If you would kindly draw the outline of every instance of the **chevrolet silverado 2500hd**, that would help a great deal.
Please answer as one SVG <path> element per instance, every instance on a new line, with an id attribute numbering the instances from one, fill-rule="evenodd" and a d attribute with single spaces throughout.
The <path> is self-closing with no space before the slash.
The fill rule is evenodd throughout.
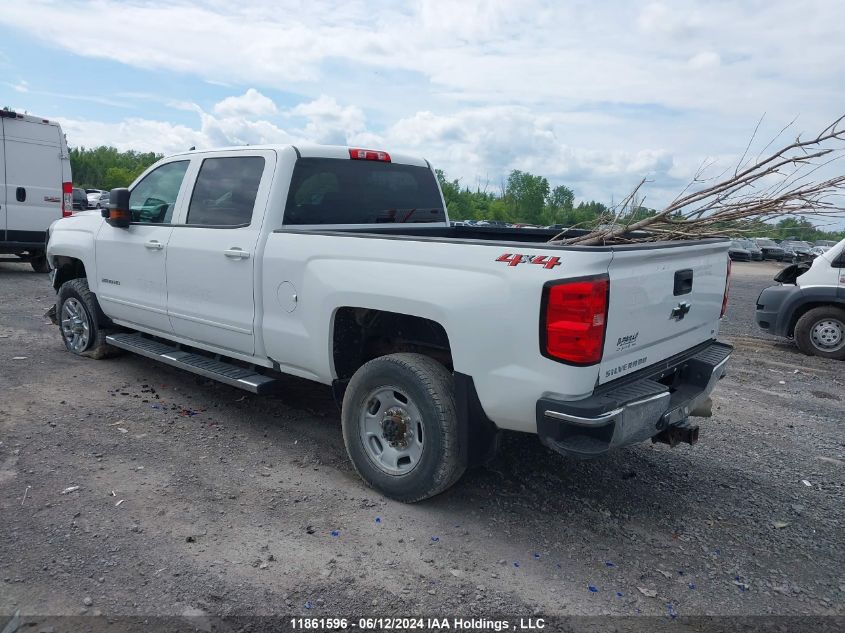
<path id="1" fill-rule="evenodd" d="M 80 213 L 52 224 L 48 246 L 61 335 L 69 352 L 98 358 L 117 347 L 257 393 L 268 389 L 280 372 L 332 385 L 342 405 L 342 428 L 347 451 L 360 476 L 385 495 L 405 501 L 421 500 L 450 487 L 468 467 L 491 456 L 500 428 L 535 433 L 547 446 L 566 455 L 588 457 L 650 438 L 673 443 L 698 438 L 689 416 L 708 414 L 710 393 L 723 374 L 732 348 L 716 340 L 727 298 L 728 242 L 720 240 L 604 246 L 569 246 L 547 243 L 555 231 L 450 226 L 435 174 L 427 161 L 409 156 L 347 147 L 266 146 L 190 152 L 165 158 L 141 175 L 129 189 L 112 190 L 108 211 Z"/>

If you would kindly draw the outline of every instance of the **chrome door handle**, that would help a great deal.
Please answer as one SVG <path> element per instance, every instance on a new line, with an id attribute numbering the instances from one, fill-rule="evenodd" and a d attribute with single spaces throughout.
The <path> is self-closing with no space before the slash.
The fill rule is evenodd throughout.
<path id="1" fill-rule="evenodd" d="M 157 240 L 150 240 L 145 243 L 145 247 L 152 250 L 162 250 L 165 246 Z"/>
<path id="2" fill-rule="evenodd" d="M 238 259 L 247 259 L 251 256 L 248 252 L 238 247 L 233 247 L 228 249 L 223 252 L 226 257 Z"/>

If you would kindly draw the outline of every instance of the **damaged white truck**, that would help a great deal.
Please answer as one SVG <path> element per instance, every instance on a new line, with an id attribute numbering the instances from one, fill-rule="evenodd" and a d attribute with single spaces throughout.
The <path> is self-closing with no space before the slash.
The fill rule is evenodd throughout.
<path id="1" fill-rule="evenodd" d="M 68 351 L 97 358 L 118 347 L 259 394 L 271 388 L 281 372 L 332 385 L 342 406 L 342 432 L 351 461 L 366 482 L 389 497 L 411 503 L 437 494 L 455 483 L 467 468 L 492 456 L 500 429 L 536 433 L 548 447 L 568 456 L 593 457 L 642 440 L 695 443 L 699 430 L 689 417 L 709 414 L 710 394 L 725 371 L 732 347 L 716 340 L 728 293 L 728 241 L 716 240 L 581 247 L 547 243 L 554 231 L 451 226 L 434 172 L 426 160 L 379 151 L 329 146 L 264 146 L 188 152 L 158 161 L 128 189 L 112 190 L 108 211 L 76 214 L 51 225 L 47 251 L 57 296 L 56 317 Z"/>

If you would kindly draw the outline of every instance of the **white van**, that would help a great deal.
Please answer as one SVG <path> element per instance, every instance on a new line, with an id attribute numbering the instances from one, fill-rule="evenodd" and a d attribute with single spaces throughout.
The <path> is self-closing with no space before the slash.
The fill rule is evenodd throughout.
<path id="1" fill-rule="evenodd" d="M 72 182 L 70 160 L 64 133 L 58 123 L 37 117 L 0 109 L 0 254 L 13 254 L 30 263 L 36 272 L 48 273 L 49 267 L 45 255 L 45 245 L 48 228 L 53 221 L 72 214 Z"/>

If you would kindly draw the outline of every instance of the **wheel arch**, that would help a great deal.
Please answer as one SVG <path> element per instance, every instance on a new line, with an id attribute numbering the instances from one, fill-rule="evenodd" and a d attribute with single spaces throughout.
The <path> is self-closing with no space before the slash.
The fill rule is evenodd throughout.
<path id="1" fill-rule="evenodd" d="M 333 374 L 340 381 L 348 380 L 364 363 L 377 357 L 398 352 L 411 352 L 426 355 L 443 364 L 449 371 L 453 371 L 452 349 L 449 337 L 443 325 L 436 321 L 422 316 L 378 309 L 348 306 L 342 306 L 334 311 L 331 326 L 331 354 Z"/>
<path id="2" fill-rule="evenodd" d="M 787 329 L 787 333 L 789 337 L 794 337 L 795 327 L 802 316 L 811 310 L 819 307 L 830 306 L 845 308 L 845 300 L 839 298 L 835 296 L 818 296 L 814 297 L 808 297 L 800 303 L 792 308 L 789 319 Z M 833 292 L 837 291 L 834 287 Z"/>
<path id="3" fill-rule="evenodd" d="M 497 452 L 500 434 L 495 423 L 488 418 L 481 404 L 472 376 L 455 371 L 450 340 L 446 328 L 437 321 L 417 315 L 349 306 L 336 309 L 332 320 L 331 335 L 333 372 L 336 378 L 332 384 L 336 401 L 340 406 L 349 378 L 366 362 L 377 357 L 397 352 L 411 352 L 426 355 L 443 365 L 453 375 L 456 407 L 461 445 L 469 466 L 476 466 L 490 461 Z"/>
<path id="4" fill-rule="evenodd" d="M 55 271 L 52 281 L 53 286 L 56 291 L 66 282 L 78 278 L 87 278 L 87 271 L 84 262 L 80 259 L 72 256 L 54 255 L 52 258 L 52 265 Z"/>

